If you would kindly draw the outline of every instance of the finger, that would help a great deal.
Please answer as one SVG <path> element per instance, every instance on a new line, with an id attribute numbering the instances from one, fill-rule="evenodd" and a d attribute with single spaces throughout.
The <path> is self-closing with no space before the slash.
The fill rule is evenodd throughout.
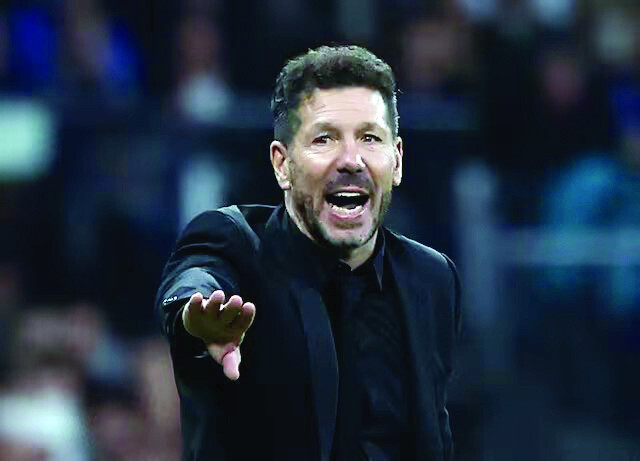
<path id="1" fill-rule="evenodd" d="M 218 364 L 222 365 L 224 356 L 231 352 L 237 345 L 229 343 L 222 345 L 216 344 L 211 342 L 207 347 L 208 351 L 211 356 Z"/>
<path id="2" fill-rule="evenodd" d="M 237 316 L 241 314 L 243 302 L 241 297 L 237 295 L 233 295 L 223 307 L 220 313 L 220 318 L 224 324 L 230 324 Z"/>
<path id="3" fill-rule="evenodd" d="M 255 314 L 255 304 L 248 302 L 242 306 L 241 314 L 236 317 L 230 326 L 236 330 L 242 331 L 244 333 L 251 325 L 253 321 Z"/>
<path id="4" fill-rule="evenodd" d="M 204 303 L 204 310 L 207 311 L 215 312 L 217 313 L 220 308 L 220 305 L 224 303 L 225 299 L 225 293 L 221 290 L 215 290 L 210 296 Z"/>
<path id="5" fill-rule="evenodd" d="M 223 371 L 225 375 L 229 379 L 234 381 L 238 379 L 240 374 L 239 371 L 239 365 L 241 361 L 240 348 L 235 348 L 234 350 L 226 354 L 222 359 Z"/>
<path id="6" fill-rule="evenodd" d="M 191 313 L 199 312 L 202 308 L 203 296 L 199 291 L 191 296 L 189 300 L 185 306 L 185 310 L 187 310 Z"/>

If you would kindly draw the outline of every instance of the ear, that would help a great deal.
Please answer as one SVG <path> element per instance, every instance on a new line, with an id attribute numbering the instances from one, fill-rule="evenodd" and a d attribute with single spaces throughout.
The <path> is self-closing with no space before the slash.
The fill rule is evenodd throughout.
<path id="1" fill-rule="evenodd" d="M 289 175 L 289 169 L 288 165 L 289 161 L 289 154 L 287 150 L 287 146 L 280 141 L 274 140 L 270 145 L 270 158 L 275 175 L 280 188 L 284 191 L 289 190 L 291 186 Z"/>
<path id="2" fill-rule="evenodd" d="M 401 182 L 402 178 L 402 171 L 403 149 L 403 144 L 402 140 L 399 136 L 396 140 L 394 151 L 394 158 L 393 183 L 394 186 L 399 186 Z"/>

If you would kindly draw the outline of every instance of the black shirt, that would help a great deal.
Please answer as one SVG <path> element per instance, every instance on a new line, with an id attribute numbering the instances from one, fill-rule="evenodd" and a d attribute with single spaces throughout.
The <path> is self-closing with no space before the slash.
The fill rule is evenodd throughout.
<path id="1" fill-rule="evenodd" d="M 413 446 L 409 422 L 409 373 L 403 321 L 395 300 L 393 277 L 384 277 L 384 233 L 379 231 L 374 252 L 364 264 L 352 271 L 348 265 L 340 261 L 328 251 L 319 247 L 302 234 L 289 219 L 287 226 L 299 255 L 318 265 L 312 273 L 322 292 L 331 322 L 338 360 L 339 376 L 338 416 L 331 459 L 338 461 L 365 459 L 373 461 L 412 459 L 411 454 L 403 450 Z"/>

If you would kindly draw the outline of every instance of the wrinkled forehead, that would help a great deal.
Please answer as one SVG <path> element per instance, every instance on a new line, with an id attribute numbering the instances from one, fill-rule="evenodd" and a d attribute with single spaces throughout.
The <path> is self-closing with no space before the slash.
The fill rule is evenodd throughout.
<path id="1" fill-rule="evenodd" d="M 317 88 L 303 96 L 300 100 L 298 109 L 301 125 L 307 125 L 319 123 L 343 123 L 341 122 L 376 124 L 387 130 L 391 131 L 388 110 L 384 99 L 379 91 L 365 87 L 339 87 L 341 88 L 321 89 Z"/>

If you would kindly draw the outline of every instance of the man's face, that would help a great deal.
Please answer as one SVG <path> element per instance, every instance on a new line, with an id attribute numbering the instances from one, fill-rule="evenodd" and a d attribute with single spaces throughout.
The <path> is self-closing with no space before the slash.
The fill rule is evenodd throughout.
<path id="1" fill-rule="evenodd" d="M 348 87 L 315 91 L 301 102 L 298 112 L 301 124 L 290 145 L 284 146 L 276 141 L 272 145 L 272 162 L 275 156 L 274 167 L 281 187 L 284 191 L 287 208 L 302 231 L 320 244 L 333 247 L 341 252 L 348 252 L 369 243 L 376 232 L 390 203 L 392 187 L 400 183 L 402 171 L 402 139 L 394 137 L 389 125 L 384 100 L 378 91 L 360 87 Z M 283 150 L 279 158 L 278 149 Z"/>

